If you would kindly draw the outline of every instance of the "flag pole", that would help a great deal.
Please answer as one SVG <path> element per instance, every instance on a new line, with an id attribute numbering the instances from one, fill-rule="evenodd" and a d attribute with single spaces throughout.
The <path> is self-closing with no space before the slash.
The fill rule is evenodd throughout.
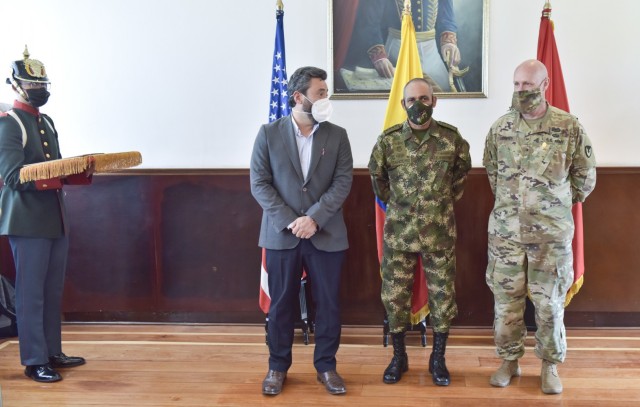
<path id="1" fill-rule="evenodd" d="M 283 11 L 283 7 L 284 7 L 282 0 L 277 0 L 276 5 L 277 10 L 279 11 Z"/>

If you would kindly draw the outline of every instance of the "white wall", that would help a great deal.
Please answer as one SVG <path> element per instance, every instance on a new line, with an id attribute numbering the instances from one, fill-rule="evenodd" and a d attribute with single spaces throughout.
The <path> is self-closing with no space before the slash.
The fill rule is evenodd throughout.
<path id="1" fill-rule="evenodd" d="M 254 139 L 259 125 L 267 121 L 269 82 L 275 30 L 275 0 L 32 0 L 4 4 L 0 19 L 4 34 L 0 52 L 0 78 L 5 79 L 10 62 L 21 58 L 24 44 L 28 44 L 32 57 L 43 61 L 53 82 L 52 96 L 44 111 L 52 116 L 59 131 L 64 156 L 97 152 L 142 151 L 145 168 L 247 168 Z M 633 133 L 640 89 L 640 52 L 636 42 L 640 35 L 640 3 L 636 0 L 614 0 L 604 6 L 601 0 L 552 0 L 555 31 L 572 113 L 578 116 L 592 139 L 599 166 L 640 166 L 640 137 Z M 510 105 L 512 70 L 524 59 L 535 58 L 540 15 L 545 0 L 489 0 L 489 48 L 488 99 L 441 99 L 435 111 L 435 118 L 455 124 L 470 143 L 474 166 L 481 166 L 483 144 L 488 127 Z M 328 35 L 330 2 L 339 0 L 284 0 L 287 65 L 290 75 L 298 66 L 313 65 L 330 70 Z M 356 167 L 366 167 L 374 140 L 381 130 L 386 100 L 335 100 L 333 121 L 349 130 Z M 9 102 L 14 98 L 8 85 L 0 84 L 0 101 Z"/>

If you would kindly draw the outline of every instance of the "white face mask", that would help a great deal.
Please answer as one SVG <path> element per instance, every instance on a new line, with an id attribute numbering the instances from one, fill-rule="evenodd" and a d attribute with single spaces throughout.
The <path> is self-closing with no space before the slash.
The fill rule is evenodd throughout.
<path id="1" fill-rule="evenodd" d="M 315 102 L 311 102 L 307 97 L 303 95 L 310 103 L 312 103 L 311 113 L 314 119 L 319 123 L 323 122 L 328 121 L 331 116 L 333 109 L 332 104 L 329 98 L 320 99 Z"/>

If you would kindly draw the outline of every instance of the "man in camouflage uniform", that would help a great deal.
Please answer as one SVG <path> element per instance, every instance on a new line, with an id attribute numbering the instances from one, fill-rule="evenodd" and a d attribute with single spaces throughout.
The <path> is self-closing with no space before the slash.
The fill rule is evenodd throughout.
<path id="1" fill-rule="evenodd" d="M 412 287 L 415 271 L 419 258 L 426 277 L 434 336 L 433 349 L 429 362 L 429 370 L 436 385 L 447 386 L 450 382 L 450 376 L 445 364 L 444 354 L 451 320 L 458 314 L 455 299 L 455 251 L 456 229 L 453 204 L 462 196 L 467 173 L 471 165 L 469 146 L 454 126 L 433 120 L 431 116 L 437 101 L 428 82 L 421 78 L 409 81 L 405 87 L 402 104 L 408 115 L 406 122 L 388 128 L 379 137 L 372 153 L 369 165 L 374 192 L 387 207 L 384 229 L 383 260 L 381 265 L 382 281 L 382 300 L 388 315 L 394 350 L 394 355 L 383 376 L 384 383 L 396 383 L 409 368 L 404 339 L 410 320 Z"/>
<path id="2" fill-rule="evenodd" d="M 590 142 L 577 118 L 548 104 L 544 96 L 549 84 L 546 67 L 538 60 L 527 60 L 515 69 L 512 109 L 493 124 L 487 137 L 483 161 L 495 199 L 495 205 L 489 219 L 489 260 L 485 280 L 494 294 L 495 306 L 494 335 L 498 356 L 503 359 L 502 365 L 489 381 L 492 385 L 500 387 L 508 386 L 512 377 L 521 375 L 518 358 L 523 357 L 526 329 L 523 319 L 527 290 L 535 306 L 537 327 L 535 353 L 542 360 L 541 383 L 543 393 L 553 394 L 562 393 L 562 385 L 555 365 L 564 361 L 566 350 L 566 339 L 563 321 L 565 296 L 573 281 L 572 239 L 574 234 L 574 225 L 571 209 L 573 203 L 583 202 L 595 186 L 596 175 L 594 153 Z"/>

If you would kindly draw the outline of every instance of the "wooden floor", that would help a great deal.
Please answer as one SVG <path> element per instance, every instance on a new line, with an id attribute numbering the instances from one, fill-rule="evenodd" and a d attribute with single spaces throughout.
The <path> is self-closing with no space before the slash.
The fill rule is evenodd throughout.
<path id="1" fill-rule="evenodd" d="M 568 334 L 569 356 L 559 369 L 565 387 L 562 395 L 544 395 L 540 390 L 540 361 L 532 354 L 532 337 L 527 340 L 527 352 L 521 361 L 523 376 L 513 380 L 512 385 L 504 389 L 491 387 L 488 382 L 490 374 L 501 364 L 494 354 L 491 331 L 486 329 L 452 329 L 447 351 L 447 363 L 452 376 L 452 384 L 447 387 L 434 386 L 427 371 L 427 359 L 431 341 L 426 349 L 421 346 L 419 333 L 408 333 L 410 369 L 397 385 L 382 384 L 381 375 L 391 356 L 392 348 L 382 346 L 381 327 L 344 327 L 337 368 L 347 384 L 347 395 L 331 397 L 316 380 L 312 362 L 313 345 L 303 345 L 300 331 L 296 331 L 297 342 L 294 348 L 294 361 L 282 393 L 274 397 L 261 395 L 261 383 L 267 368 L 267 352 L 263 327 L 240 325 L 64 325 L 63 330 L 63 349 L 67 354 L 85 356 L 87 365 L 61 371 L 64 381 L 51 384 L 39 384 L 26 378 L 20 365 L 17 340 L 8 340 L 0 344 L 0 382 L 3 407 L 26 406 L 231 406 L 284 405 L 415 406 L 425 407 L 448 406 L 498 407 L 507 406 L 640 406 L 640 330 L 570 330 Z"/>

